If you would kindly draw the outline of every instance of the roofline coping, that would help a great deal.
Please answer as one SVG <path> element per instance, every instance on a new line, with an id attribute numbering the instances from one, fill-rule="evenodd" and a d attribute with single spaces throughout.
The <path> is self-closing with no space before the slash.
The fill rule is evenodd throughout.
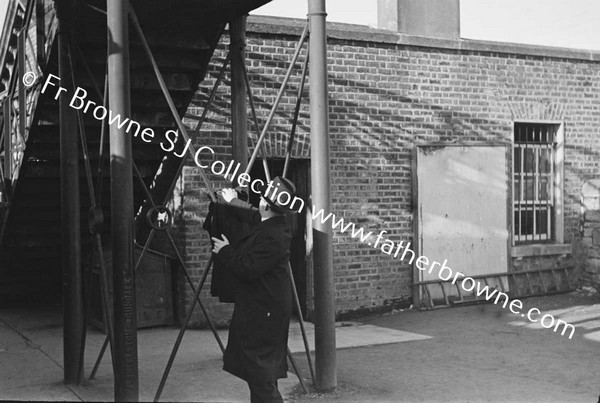
<path id="1" fill-rule="evenodd" d="M 478 40 L 462 39 L 455 40 L 402 34 L 387 30 L 377 29 L 362 25 L 327 22 L 327 35 L 329 39 L 347 40 L 427 48 L 442 49 L 458 51 L 469 51 L 527 56 L 556 58 L 600 62 L 600 51 L 536 45 Z M 305 25 L 305 20 L 292 18 L 250 15 L 247 21 L 247 31 L 256 33 L 300 36 Z"/>

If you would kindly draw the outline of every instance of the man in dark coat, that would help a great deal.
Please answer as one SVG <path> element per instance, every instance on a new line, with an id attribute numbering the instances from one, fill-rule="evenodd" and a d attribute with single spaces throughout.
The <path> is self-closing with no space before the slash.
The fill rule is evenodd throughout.
<path id="1" fill-rule="evenodd" d="M 248 211 L 249 206 L 241 201 L 249 200 L 247 194 L 243 192 L 234 194 L 238 198 L 230 203 L 224 200 L 222 192 L 217 192 L 217 201 L 209 203 L 209 210 L 204 222 L 203 227 L 209 233 L 211 237 L 217 237 L 226 236 L 231 246 L 235 248 L 242 236 L 248 232 L 253 224 L 252 217 L 245 217 L 245 214 L 238 214 L 236 210 L 242 207 L 243 211 Z M 217 262 L 213 262 L 210 286 L 212 296 L 218 297 L 220 302 L 235 303 L 235 288 L 236 278 L 233 272 L 224 268 Z M 239 218 L 241 216 L 252 220 L 249 222 Z M 257 211 L 258 221 L 260 223 L 260 215 Z"/>
<path id="2" fill-rule="evenodd" d="M 235 301 L 234 311 L 230 326 L 227 346 L 224 356 L 224 370 L 248 382 L 251 394 L 251 402 L 283 402 L 282 397 L 278 390 L 277 379 L 287 377 L 287 342 L 292 303 L 291 286 L 288 271 L 290 252 L 291 234 L 286 222 L 285 214 L 291 212 L 286 206 L 278 203 L 276 194 L 269 195 L 268 187 L 262 189 L 259 209 L 241 208 L 233 209 L 240 218 L 255 224 L 251 231 L 239 240 L 234 249 L 224 235 L 221 239 L 213 237 L 216 260 L 224 269 L 232 271 L 236 278 Z M 276 177 L 269 188 L 290 193 L 289 201 L 294 198 L 295 187 L 288 179 Z M 224 189 L 221 194 L 224 200 L 236 207 L 241 207 L 243 203 L 236 198 L 236 193 L 231 189 Z"/>

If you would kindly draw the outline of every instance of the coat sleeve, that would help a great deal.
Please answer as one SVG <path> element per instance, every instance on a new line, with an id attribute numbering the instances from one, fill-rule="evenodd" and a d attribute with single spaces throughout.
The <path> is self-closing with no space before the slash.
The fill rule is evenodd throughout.
<path id="1" fill-rule="evenodd" d="M 283 256 L 282 255 L 284 249 L 280 244 L 282 240 L 271 234 L 265 234 L 256 238 L 254 242 L 246 253 L 242 254 L 237 251 L 229 245 L 222 248 L 217 255 L 217 261 L 221 263 L 230 270 L 243 281 L 249 282 L 259 279 L 275 266 Z"/>

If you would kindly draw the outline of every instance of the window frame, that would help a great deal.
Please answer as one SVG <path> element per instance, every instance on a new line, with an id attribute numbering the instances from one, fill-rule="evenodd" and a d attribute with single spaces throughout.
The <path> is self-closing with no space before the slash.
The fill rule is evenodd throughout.
<path id="1" fill-rule="evenodd" d="M 511 252 L 513 257 L 550 254 L 561 254 L 570 253 L 570 245 L 564 245 L 564 152 L 565 126 L 564 121 L 548 120 L 517 120 L 513 122 L 511 136 L 511 157 L 510 166 L 511 176 L 510 180 L 511 204 L 511 216 L 510 220 L 511 224 L 510 232 L 512 249 Z M 514 233 L 516 226 L 514 215 L 515 207 L 515 196 L 514 192 L 515 180 L 514 160 L 515 156 L 515 130 L 517 124 L 528 124 L 551 125 L 557 126 L 556 137 L 554 143 L 553 173 L 552 178 L 554 191 L 554 195 L 551 223 L 552 223 L 551 240 L 539 240 L 541 242 L 517 243 Z"/>

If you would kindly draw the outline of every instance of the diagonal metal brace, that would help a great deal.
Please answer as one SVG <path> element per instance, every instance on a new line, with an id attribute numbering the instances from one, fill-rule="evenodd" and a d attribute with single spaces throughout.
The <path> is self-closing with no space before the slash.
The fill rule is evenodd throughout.
<path id="1" fill-rule="evenodd" d="M 133 7 L 130 4 L 130 15 L 134 28 L 138 34 L 143 47 L 151 63 L 160 87 L 167 102 L 176 124 L 186 144 L 190 143 L 188 150 L 191 155 L 193 159 L 196 153 L 195 147 L 191 144 L 189 136 L 180 116 L 177 110 L 160 71 L 140 25 Z M 202 167 L 199 172 L 212 201 L 216 203 L 216 197 L 212 185 Z"/>
<path id="2" fill-rule="evenodd" d="M 295 64 L 302 48 L 302 46 L 308 35 L 308 30 L 309 24 L 307 22 L 291 61 L 274 103 L 273 105 L 262 132 L 258 140 L 245 172 L 247 174 L 249 173 L 256 159 L 258 152 L 273 119 L 287 85 Z"/>

